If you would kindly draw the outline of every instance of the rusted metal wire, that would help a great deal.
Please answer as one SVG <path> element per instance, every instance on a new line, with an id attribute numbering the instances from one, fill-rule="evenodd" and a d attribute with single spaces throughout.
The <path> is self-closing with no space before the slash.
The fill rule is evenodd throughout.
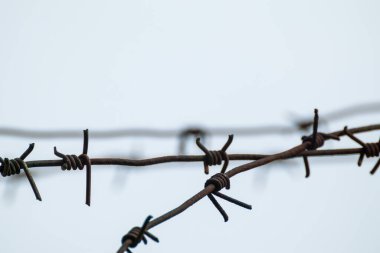
<path id="1" fill-rule="evenodd" d="M 75 170 L 80 169 L 78 170 L 83 170 L 84 166 L 86 166 L 86 202 L 85 202 L 89 207 L 91 204 L 91 160 L 87 154 L 88 150 L 88 129 L 87 129 L 83 131 L 83 150 L 82 154 L 78 156 L 73 154 L 74 155 L 65 155 L 59 152 L 58 151 L 56 147 L 54 147 L 54 154 L 59 157 L 63 159 L 63 163 L 61 165 L 62 170 L 71 170 L 71 169 Z"/>
<path id="2" fill-rule="evenodd" d="M 281 125 L 273 125 L 250 127 L 202 127 L 198 126 L 188 127 L 184 127 L 180 129 L 162 129 L 140 128 L 127 128 L 96 130 L 92 130 L 92 138 L 109 138 L 132 137 L 169 138 L 172 137 L 180 139 L 179 149 L 184 151 L 184 147 L 190 136 L 205 138 L 208 136 L 225 136 L 231 133 L 241 136 L 253 136 L 271 134 L 288 134 L 299 133 L 299 130 L 308 130 L 313 124 L 313 120 L 305 119 L 295 121 L 295 126 Z M 36 138 L 42 139 L 57 138 L 76 138 L 81 137 L 81 132 L 77 130 L 52 130 L 48 129 L 40 130 L 35 130 L 12 127 L 0 127 L 0 135 L 4 136 Z M 322 122 L 331 122 L 349 117 L 371 113 L 376 113 L 380 112 L 380 102 L 373 102 L 371 103 L 360 104 L 336 110 L 329 113 L 325 113 Z"/>
<path id="3" fill-rule="evenodd" d="M 221 206 L 217 201 L 213 195 L 217 196 L 221 198 L 234 204 L 250 210 L 252 209 L 252 206 L 223 194 L 219 192 L 222 188 L 230 189 L 230 182 L 229 177 L 221 172 L 214 175 L 209 179 L 206 181 L 205 186 L 206 187 L 210 185 L 214 185 L 214 191 L 208 195 L 209 198 L 213 204 L 221 214 L 223 217 L 225 222 L 227 222 L 229 218 L 227 214 Z"/>
<path id="4" fill-rule="evenodd" d="M 311 145 L 306 149 L 309 150 L 315 150 L 323 146 L 325 141 L 325 140 L 330 139 L 338 140 L 339 142 L 340 138 L 339 137 L 333 134 L 328 134 L 320 132 L 318 132 L 319 117 L 317 108 L 316 110 L 315 108 L 314 115 L 313 128 L 313 132 L 312 134 L 308 136 L 304 136 L 301 138 L 303 142 L 311 142 Z M 305 167 L 305 176 L 307 179 L 310 175 L 310 167 L 307 155 L 303 155 L 303 159 Z"/>
<path id="5" fill-rule="evenodd" d="M 165 156 L 143 159 L 112 158 L 90 158 L 91 165 L 105 165 L 138 166 L 136 167 L 145 166 L 149 166 L 158 164 L 180 162 L 204 162 L 206 155 L 172 155 L 170 156 Z M 362 148 L 349 148 L 347 149 L 338 149 L 316 150 L 305 150 L 301 152 L 285 158 L 283 159 L 288 159 L 306 156 L 310 157 L 321 156 L 341 156 L 359 154 L 362 152 Z M 26 161 L 28 168 L 39 167 L 47 167 L 62 166 L 66 162 L 62 159 L 57 160 L 42 160 Z M 229 161 L 249 161 L 261 159 L 270 156 L 265 154 L 228 154 Z M 379 130 L 380 130 L 380 124 L 376 124 L 355 128 L 351 128 L 349 132 L 353 134 Z M 345 135 L 344 131 L 337 131 L 332 134 L 338 137 L 344 136 Z"/>
<path id="6" fill-rule="evenodd" d="M 305 156 L 301 153 L 308 152 L 314 152 L 316 153 L 321 151 L 314 150 L 319 145 L 323 142 L 321 141 L 316 144 L 317 135 L 313 134 L 314 138 L 309 139 L 305 139 L 302 144 L 296 146 L 283 152 L 263 157 L 255 161 L 244 164 L 240 166 L 234 168 L 228 171 L 224 174 L 223 178 L 219 178 L 221 182 L 227 178 L 230 178 L 236 175 L 244 172 L 264 165 L 278 160 L 287 159 L 298 156 Z M 211 183 L 207 184 L 206 182 L 205 188 L 187 200 L 182 204 L 176 208 L 164 214 L 149 222 L 146 226 L 146 230 L 153 228 L 158 225 L 180 214 L 206 196 L 209 196 L 219 189 L 219 185 Z M 333 132 L 328 134 L 329 136 L 340 137 L 345 135 L 349 132 L 363 132 L 358 129 L 350 129 L 352 130 L 344 129 L 346 130 Z M 125 252 L 128 248 L 131 242 L 127 242 L 121 246 L 118 252 L 119 253 Z M 220 185 L 226 187 L 229 185 L 227 181 L 225 181 Z M 361 154 L 363 151 L 363 149 L 356 149 L 357 154 Z M 370 131 L 374 129 L 373 126 L 371 126 L 365 128 Z M 317 127 L 314 128 L 314 133 L 317 132 Z M 327 138 L 322 141 L 328 140 L 332 138 Z M 360 129 L 364 131 L 364 128 Z"/>
<path id="7" fill-rule="evenodd" d="M 356 137 L 348 130 L 347 125 L 344 129 L 345 133 L 353 140 L 357 143 L 362 146 L 362 149 L 359 157 L 358 164 L 359 168 L 361 166 L 364 158 L 365 154 L 367 158 L 372 157 L 379 157 L 380 151 L 380 140 L 376 143 L 365 143 Z M 380 159 L 379 159 L 370 172 L 373 176 L 377 170 L 380 166 Z"/>
<path id="8" fill-rule="evenodd" d="M 224 146 L 223 146 L 221 150 L 215 151 L 210 151 L 200 142 L 200 138 L 197 138 L 196 141 L 197 146 L 205 153 L 204 164 L 204 170 L 205 174 L 209 174 L 209 167 L 207 166 L 219 165 L 224 161 L 223 167 L 222 168 L 221 173 L 225 172 L 228 166 L 229 162 L 229 157 L 226 151 L 232 142 L 233 140 L 233 135 L 229 135 L 228 139 Z"/>
<path id="9" fill-rule="evenodd" d="M 122 245 L 129 245 L 125 248 L 121 248 L 118 252 L 122 253 L 126 251 L 129 253 L 132 253 L 129 247 L 132 248 L 136 247 L 142 240 L 146 245 L 148 241 L 145 236 L 149 237 L 149 238 L 158 243 L 159 239 L 155 236 L 149 232 L 147 230 L 147 226 L 152 218 L 152 216 L 148 216 L 144 222 L 141 228 L 139 227 L 135 227 L 130 230 L 127 234 L 122 237 L 121 241 Z"/>
<path id="10" fill-rule="evenodd" d="M 360 165 L 365 154 L 368 157 L 379 156 L 380 143 L 369 143 L 365 144 L 355 137 L 354 134 L 376 130 L 380 130 L 380 124 L 342 130 L 326 134 L 318 132 L 318 112 L 315 111 L 313 126 L 313 133 L 309 136 L 304 137 L 302 143 L 290 149 L 280 153 L 270 155 L 256 154 L 226 154 L 226 151 L 232 141 L 232 134 L 229 138 L 227 142 L 220 151 L 209 151 L 198 139 L 197 144 L 205 153 L 205 155 L 192 156 L 190 155 L 166 156 L 139 160 L 116 158 L 90 158 L 87 156 L 88 148 L 88 130 L 84 131 L 83 153 L 79 156 L 73 155 L 65 155 L 55 150 L 56 155 L 62 159 L 56 160 L 47 160 L 23 161 L 30 153 L 33 148 L 32 143 L 29 148 L 18 160 L 14 159 L 17 163 L 4 159 L 0 160 L 0 172 L 4 175 L 10 175 L 19 172 L 18 167 L 13 168 L 16 164 L 20 165 L 19 169 L 23 168 L 27 176 L 38 199 L 37 195 L 38 191 L 29 173 L 28 169 L 34 167 L 42 167 L 61 166 L 62 169 L 82 169 L 86 164 L 86 181 L 87 185 L 86 190 L 86 203 L 90 205 L 91 166 L 98 165 L 115 165 L 138 166 L 145 166 L 164 163 L 177 162 L 202 162 L 207 165 L 221 164 L 224 161 L 222 172 L 215 175 L 205 182 L 205 186 L 202 190 L 176 208 L 152 220 L 149 216 L 140 230 L 135 229 L 130 231 L 129 236 L 125 237 L 119 252 L 128 252 L 130 246 L 137 246 L 138 242 L 144 241 L 144 234 L 154 240 L 148 230 L 168 220 L 181 213 L 207 195 L 226 220 L 229 219 L 227 215 L 213 196 L 214 195 L 251 210 L 251 206 L 220 193 L 219 191 L 224 188 L 228 189 L 230 184 L 229 179 L 236 175 L 278 160 L 289 159 L 297 157 L 303 157 L 307 162 L 307 157 L 314 156 L 352 155 L 355 154 L 360 154 Z M 348 136 L 361 145 L 361 148 L 316 150 L 323 145 L 325 141 L 332 139 L 338 139 L 343 136 Z M 233 160 L 248 160 L 249 162 L 227 171 L 228 161 Z M 373 170 L 373 174 L 380 165 L 380 161 L 378 161 Z"/>
<path id="11" fill-rule="evenodd" d="M 18 174 L 20 174 L 21 169 L 23 169 L 31 186 L 37 200 L 42 201 L 42 199 L 38 189 L 32 176 L 30 172 L 29 173 L 29 168 L 27 164 L 24 160 L 33 150 L 34 148 L 34 143 L 31 143 L 25 152 L 18 158 L 12 159 L 4 158 L 4 159 L 0 157 L 0 172 L 3 177 L 10 176 Z"/>

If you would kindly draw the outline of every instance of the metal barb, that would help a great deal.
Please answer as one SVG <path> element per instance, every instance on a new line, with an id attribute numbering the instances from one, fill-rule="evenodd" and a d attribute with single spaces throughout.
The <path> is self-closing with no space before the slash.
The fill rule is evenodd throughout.
<path id="1" fill-rule="evenodd" d="M 313 130 L 312 134 L 308 136 L 304 136 L 301 138 L 303 142 L 303 143 L 308 142 L 310 142 L 310 144 L 307 148 L 307 150 L 315 150 L 323 146 L 325 141 L 325 140 L 329 139 L 340 140 L 339 136 L 333 134 L 329 134 L 323 133 L 318 131 L 319 118 L 318 109 L 314 109 L 314 113 Z M 310 175 L 310 166 L 307 155 L 303 155 L 303 159 L 305 167 L 305 178 L 308 178 Z"/>
<path id="2" fill-rule="evenodd" d="M 141 228 L 139 227 L 135 227 L 130 230 L 127 234 L 122 237 L 121 241 L 122 245 L 119 250 L 118 253 L 129 252 L 127 253 L 131 252 L 129 248 L 129 247 L 132 248 L 136 247 L 142 240 L 146 245 L 148 241 L 145 236 L 146 236 L 154 241 L 158 243 L 159 239 L 155 236 L 149 232 L 147 231 L 147 227 L 150 221 L 153 218 L 150 214 L 145 220 Z M 125 243 L 129 240 L 130 244 L 125 247 Z"/>
<path id="3" fill-rule="evenodd" d="M 362 146 L 362 149 L 359 156 L 358 163 L 357 163 L 359 167 L 361 166 L 364 159 L 364 154 L 367 158 L 374 157 L 378 157 L 380 154 L 380 140 L 376 143 L 365 143 L 356 137 L 349 131 L 347 126 L 345 126 L 344 129 L 344 133 L 351 139 L 357 143 L 361 146 Z M 379 159 L 374 166 L 370 172 L 371 175 L 374 175 L 379 167 L 380 167 L 380 159 Z"/>
<path id="4" fill-rule="evenodd" d="M 42 199 L 38 189 L 34 180 L 29 170 L 28 166 L 24 160 L 33 150 L 34 148 L 34 143 L 31 143 L 24 153 L 18 158 L 12 159 L 4 158 L 4 159 L 0 157 L 1 166 L 0 167 L 1 174 L 3 177 L 12 175 L 19 174 L 21 169 L 23 169 L 32 189 L 37 200 L 42 201 Z"/>
<path id="5" fill-rule="evenodd" d="M 70 169 L 77 170 L 77 169 L 82 170 L 86 165 L 86 202 L 85 202 L 89 207 L 91 204 L 91 160 L 87 154 L 88 150 L 89 137 L 88 130 L 88 129 L 84 130 L 83 131 L 83 153 L 78 156 L 73 154 L 74 155 L 66 155 L 62 153 L 59 152 L 55 146 L 54 149 L 54 154 L 59 157 L 63 159 L 63 164 L 62 162 L 61 169 L 64 170 L 72 170 Z"/>
<path id="6" fill-rule="evenodd" d="M 214 175 L 211 178 L 206 181 L 205 186 L 206 187 L 209 185 L 213 185 L 215 186 L 215 190 L 211 193 L 207 195 L 210 200 L 220 213 L 223 217 L 225 222 L 227 222 L 229 218 L 227 214 L 220 204 L 218 202 L 213 195 L 217 196 L 227 201 L 244 208 L 251 210 L 252 206 L 250 205 L 233 198 L 223 194 L 219 192 L 222 188 L 230 189 L 230 181 L 228 176 L 222 173 L 218 173 Z"/>
<path id="7" fill-rule="evenodd" d="M 205 174 L 209 174 L 209 166 L 218 165 L 220 165 L 224 160 L 223 168 L 222 166 L 221 173 L 225 173 L 229 163 L 229 157 L 226 151 L 231 144 L 233 140 L 233 135 L 228 135 L 228 139 L 224 145 L 221 150 L 215 151 L 210 151 L 201 143 L 200 138 L 197 138 L 196 141 L 197 146 L 205 153 L 204 162 L 204 170 Z"/>

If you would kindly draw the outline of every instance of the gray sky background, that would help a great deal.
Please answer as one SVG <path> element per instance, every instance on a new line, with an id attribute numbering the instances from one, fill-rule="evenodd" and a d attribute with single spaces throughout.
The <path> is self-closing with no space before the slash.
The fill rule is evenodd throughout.
<path id="1" fill-rule="evenodd" d="M 179 128 L 193 123 L 209 127 L 224 126 L 258 126 L 270 124 L 291 124 L 292 115 L 311 116 L 315 107 L 319 108 L 321 114 L 352 105 L 379 101 L 380 34 L 379 1 L 373 1 L 44 1 L 2 1 L 0 5 L 0 102 L 1 126 L 14 126 L 35 129 L 91 129 L 97 129 L 125 127 Z M 380 252 L 379 225 L 380 175 L 370 176 L 369 172 L 377 159 L 365 159 L 362 169 L 356 166 L 357 155 L 353 157 L 311 159 L 312 174 L 310 179 L 304 180 L 304 169 L 300 160 L 283 164 L 277 163 L 234 177 L 229 195 L 254 205 L 251 212 L 220 200 L 231 219 L 226 224 L 208 199 L 204 199 L 184 213 L 150 231 L 160 238 L 160 244 L 140 245 L 134 252 L 303 252 Z M 136 169 L 99 166 L 93 171 L 93 195 L 91 209 L 85 205 L 85 172 L 63 172 L 58 168 L 37 168 L 32 170 L 44 202 L 36 201 L 26 179 L 0 178 L 0 251 L 8 253 L 25 252 L 115 252 L 123 235 L 132 227 L 141 224 L 147 215 L 158 216 L 180 204 L 202 188 L 207 177 L 202 173 L 202 163 L 163 165 Z M 90 139 L 89 156 L 96 157 L 113 155 L 127 158 L 136 152 L 146 157 L 176 153 L 177 139 L 122 138 L 109 140 Z M 0 156 L 13 158 L 19 156 L 32 141 L 37 144 L 29 159 L 54 159 L 53 147 L 57 146 L 63 153 L 81 153 L 81 139 L 61 140 L 18 139 L 1 136 Z M 284 136 L 236 137 L 229 152 L 271 153 L 283 150 L 300 143 L 300 135 Z M 380 122 L 380 112 L 337 121 L 324 127 L 324 131 L 340 129 L 345 125 L 356 126 Z M 208 144 L 209 149 L 219 149 L 227 137 L 211 139 Z M 344 139 L 341 143 L 329 143 L 326 147 L 358 147 L 355 143 Z M 374 133 L 359 136 L 368 141 L 377 141 L 379 134 Z M 189 154 L 201 154 L 194 144 L 188 143 Z M 212 172 L 218 171 L 219 167 L 212 167 Z"/>

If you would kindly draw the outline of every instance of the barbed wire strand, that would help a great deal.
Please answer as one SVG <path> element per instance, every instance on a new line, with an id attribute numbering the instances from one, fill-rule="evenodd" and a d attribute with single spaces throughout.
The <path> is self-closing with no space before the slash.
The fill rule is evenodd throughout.
<path id="1" fill-rule="evenodd" d="M 97 130 L 91 130 L 92 138 L 109 138 L 132 137 L 144 137 L 159 138 L 178 137 L 181 141 L 185 140 L 190 136 L 200 137 L 211 136 L 224 136 L 231 133 L 244 136 L 251 135 L 280 134 L 290 134 L 299 132 L 299 130 L 306 130 L 313 125 L 313 119 L 304 119 L 302 120 L 296 120 L 292 126 L 280 125 L 272 125 L 252 127 L 196 127 L 184 127 L 178 130 L 172 129 L 128 128 Z M 41 130 L 36 130 L 13 127 L 0 127 L 0 135 L 10 137 L 33 138 L 47 139 L 52 138 L 76 138 L 81 137 L 81 132 L 77 130 L 51 130 L 47 129 Z M 345 118 L 357 115 L 363 115 L 363 113 L 373 113 L 380 112 L 380 102 L 372 102 L 348 107 L 325 114 L 321 120 L 326 123 L 335 121 L 339 119 Z M 183 143 L 179 145 L 183 147 Z"/>
<path id="2" fill-rule="evenodd" d="M 325 135 L 323 141 L 319 141 L 319 142 L 315 148 L 316 143 L 317 135 L 320 134 L 319 136 L 324 136 L 321 134 L 316 131 L 316 127 L 314 127 L 314 133 L 307 138 L 303 138 L 303 142 L 301 144 L 282 152 L 264 157 L 255 161 L 244 164 L 234 168 L 228 171 L 224 174 L 226 178 L 230 178 L 236 175 L 255 168 L 260 167 L 266 164 L 279 160 L 286 159 L 292 157 L 298 156 L 307 150 L 310 149 L 314 150 L 322 146 L 325 140 L 331 139 L 328 135 L 336 137 L 340 137 L 346 135 L 349 131 L 352 135 L 353 132 L 358 132 L 353 129 L 349 130 L 346 127 L 343 131 L 338 131 Z M 146 231 L 178 215 L 183 212 L 203 198 L 215 192 L 221 190 L 214 184 L 206 184 L 204 189 L 203 189 L 176 208 L 160 216 L 155 219 L 150 221 L 145 227 L 145 231 Z M 129 246 L 134 242 L 131 240 L 125 240 L 117 252 L 119 253 L 123 253 L 128 250 Z M 372 129 L 371 125 L 367 130 Z M 224 187 L 225 187 L 229 184 L 225 184 Z M 363 152 L 362 148 L 360 152 Z"/>
<path id="3" fill-rule="evenodd" d="M 117 165 L 134 166 L 138 167 L 143 166 L 148 166 L 166 163 L 183 162 L 204 162 L 206 155 L 170 155 L 168 156 L 164 156 L 142 159 L 113 158 L 90 158 L 91 164 L 94 165 Z M 305 155 L 309 157 L 318 156 L 335 156 L 359 154 L 362 150 L 362 148 L 348 148 L 344 149 L 337 149 L 315 150 L 306 150 L 288 157 L 289 158 L 301 157 Z M 62 166 L 65 162 L 62 159 L 58 160 L 34 160 L 25 162 L 29 168 L 38 167 L 45 167 Z M 264 154 L 229 154 L 228 156 L 230 161 L 258 160 L 271 155 Z M 378 130 L 380 130 L 380 124 L 373 125 L 366 126 L 349 129 L 351 133 L 360 133 Z M 343 131 L 338 131 L 333 134 L 339 137 L 344 135 Z"/>
<path id="4" fill-rule="evenodd" d="M 356 154 L 363 155 L 378 156 L 377 149 L 371 151 L 367 155 L 364 145 L 360 148 L 317 150 L 327 140 L 345 136 L 351 137 L 355 134 L 376 130 L 380 130 L 380 124 L 366 126 L 348 129 L 345 129 L 327 134 L 317 132 L 317 124 L 315 124 L 313 132 L 310 136 L 303 137 L 302 143 L 290 149 L 280 153 L 270 155 L 252 154 L 227 154 L 222 156 L 222 160 L 226 163 L 226 159 L 231 160 L 250 160 L 251 162 L 244 164 L 222 173 L 224 181 L 238 174 L 264 165 L 279 160 L 288 159 L 298 157 L 323 156 L 346 155 L 351 155 Z M 211 157 L 207 155 L 188 155 L 166 156 L 138 160 L 118 158 L 88 158 L 88 162 L 91 166 L 96 165 L 111 165 L 144 166 L 174 162 L 204 162 Z M 176 208 L 148 222 L 145 227 L 145 232 L 181 213 L 204 197 L 214 195 L 221 197 L 219 191 L 226 187 L 230 184 L 229 183 L 206 183 L 204 188 L 192 197 Z M 24 169 L 27 175 L 27 168 L 37 167 L 68 166 L 68 161 L 72 161 L 76 162 L 81 159 L 73 154 L 71 157 L 67 156 L 67 160 L 62 153 L 62 159 L 56 160 L 40 160 L 23 162 L 25 163 Z M 83 154 L 87 154 L 88 142 L 88 133 L 86 129 L 84 132 L 84 141 Z M 232 202 L 236 204 L 249 209 L 249 205 L 226 196 L 225 199 Z M 127 250 L 132 241 L 128 238 L 117 252 L 123 252 Z M 225 151 L 232 141 L 232 135 L 222 149 Z M 4 159 L 4 163 L 0 161 L 1 163 L 0 168 L 6 164 Z M 25 159 L 28 154 L 19 157 Z M 217 207 L 220 212 L 223 213 L 219 207 Z M 378 147 L 380 147 L 380 143 L 377 143 Z M 374 166 L 377 168 L 379 163 Z M 374 145 L 369 148 L 373 149 Z M 211 165 L 215 165 L 213 161 Z M 88 199 L 86 196 L 86 204 Z M 86 187 L 87 191 L 90 188 Z M 87 184 L 89 178 L 87 177 Z"/>

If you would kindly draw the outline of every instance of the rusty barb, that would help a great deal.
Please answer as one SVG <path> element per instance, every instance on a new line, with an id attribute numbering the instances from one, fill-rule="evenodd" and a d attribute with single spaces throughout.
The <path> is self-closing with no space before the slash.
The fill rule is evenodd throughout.
<path id="1" fill-rule="evenodd" d="M 37 200 L 42 201 L 42 199 L 34 180 L 25 161 L 24 161 L 27 156 L 33 151 L 34 147 L 34 143 L 31 143 L 25 152 L 18 158 L 12 159 L 4 158 L 4 159 L 0 157 L 0 172 L 3 177 L 10 176 L 18 174 L 20 174 L 21 170 L 22 169 L 23 169 L 31 186 Z"/>
<path id="2" fill-rule="evenodd" d="M 218 165 L 219 165 L 224 161 L 223 167 L 222 168 L 221 173 L 225 173 L 229 163 L 229 157 L 226 151 L 232 142 L 233 140 L 233 135 L 229 135 L 227 142 L 224 145 L 221 150 L 215 151 L 210 151 L 200 142 L 200 138 L 197 138 L 196 141 L 197 146 L 205 153 L 204 162 L 204 170 L 205 174 L 209 174 L 209 166 Z"/>
<path id="3" fill-rule="evenodd" d="M 365 143 L 356 137 L 348 130 L 347 126 L 345 126 L 344 129 L 345 134 L 351 138 L 351 139 L 357 143 L 362 146 L 362 148 L 358 161 L 359 168 L 362 164 L 364 158 L 364 154 L 367 158 L 374 157 L 379 157 L 380 151 L 380 140 L 376 143 Z M 380 166 L 380 159 L 379 159 L 370 172 L 371 175 L 375 174 L 375 173 Z"/>
<path id="4" fill-rule="evenodd" d="M 312 134 L 308 136 L 304 136 L 301 138 L 303 142 L 304 143 L 308 142 L 310 143 L 308 147 L 307 146 L 307 150 L 315 150 L 323 146 L 325 141 L 329 139 L 340 140 L 339 136 L 332 134 L 328 134 L 320 132 L 318 132 L 319 117 L 318 113 L 318 109 L 314 110 L 313 132 Z M 303 159 L 305 166 L 305 176 L 307 179 L 310 175 L 310 167 L 308 159 L 309 158 L 305 155 L 304 154 Z"/>
<path id="5" fill-rule="evenodd" d="M 213 195 L 217 196 L 223 199 L 241 207 L 251 210 L 252 206 L 250 205 L 230 197 L 219 192 L 222 188 L 230 189 L 230 182 L 229 178 L 226 174 L 220 173 L 214 174 L 211 178 L 206 181 L 205 186 L 206 187 L 210 185 L 214 185 L 215 189 L 212 193 L 208 194 L 209 199 L 210 199 L 213 204 L 221 214 L 223 217 L 225 222 L 227 222 L 229 218 L 227 214 L 221 206 L 217 201 Z"/>
<path id="6" fill-rule="evenodd" d="M 74 155 L 65 155 L 59 152 L 58 151 L 56 147 L 54 147 L 54 154 L 59 157 L 63 159 L 63 164 L 61 165 L 61 169 L 64 170 L 71 170 L 71 169 L 75 170 L 80 169 L 78 170 L 83 170 L 84 166 L 86 166 L 86 203 L 89 207 L 91 204 L 91 161 L 88 155 L 87 156 L 88 148 L 89 137 L 88 134 L 88 129 L 84 130 L 83 131 L 83 152 L 82 154 L 78 156 L 73 154 Z"/>
<path id="7" fill-rule="evenodd" d="M 122 237 L 121 241 L 122 245 L 121 247 L 118 251 L 118 253 L 123 253 L 125 252 L 132 253 L 130 249 L 128 248 L 135 248 L 142 240 L 146 245 L 148 241 L 145 236 L 149 237 L 149 238 L 158 243 L 159 239 L 149 232 L 147 231 L 147 227 L 149 223 L 149 222 L 152 218 L 152 216 L 148 216 L 144 222 L 142 227 L 135 227 L 130 230 L 127 234 Z M 126 242 L 129 240 L 129 241 L 128 245 Z M 124 246 L 127 245 L 126 247 Z"/>

